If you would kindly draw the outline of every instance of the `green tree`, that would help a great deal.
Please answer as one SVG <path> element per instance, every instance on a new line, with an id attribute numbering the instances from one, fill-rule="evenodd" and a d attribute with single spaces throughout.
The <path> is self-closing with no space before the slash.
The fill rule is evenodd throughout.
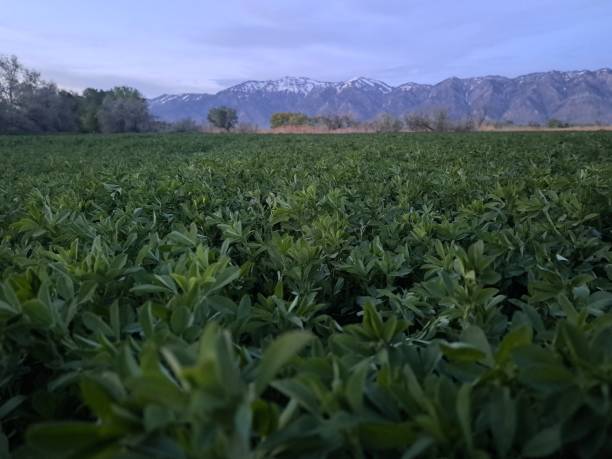
<path id="1" fill-rule="evenodd" d="M 55 84 L 42 80 L 39 73 L 23 66 L 16 56 L 0 56 L 0 133 L 41 132 L 78 132 L 79 124 L 78 95 L 67 91 L 60 90 Z"/>
<path id="2" fill-rule="evenodd" d="M 238 120 L 238 116 L 236 110 L 232 108 L 224 106 L 219 107 L 214 107 L 209 110 L 207 120 L 215 127 L 220 128 L 229 131 L 236 125 Z"/>
<path id="3" fill-rule="evenodd" d="M 273 114 L 270 120 L 270 125 L 272 128 L 276 128 L 284 126 L 299 126 L 306 125 L 311 123 L 311 119 L 306 115 L 302 113 L 296 112 L 279 112 Z"/>
<path id="4" fill-rule="evenodd" d="M 111 92 L 109 91 L 99 90 L 92 88 L 88 88 L 83 91 L 80 101 L 80 105 L 79 109 L 81 130 L 84 132 L 100 132 L 100 128 L 98 120 L 98 113 L 106 96 Z"/>
<path id="5" fill-rule="evenodd" d="M 110 93 L 105 96 L 97 115 L 97 119 L 101 131 L 105 133 L 140 132 L 150 131 L 153 120 L 148 110 L 147 102 L 138 90 L 128 87 L 115 87 Z"/>

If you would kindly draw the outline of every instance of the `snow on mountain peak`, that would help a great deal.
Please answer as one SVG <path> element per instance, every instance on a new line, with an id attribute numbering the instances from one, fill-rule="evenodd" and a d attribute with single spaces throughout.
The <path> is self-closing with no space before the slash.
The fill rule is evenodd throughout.
<path id="1" fill-rule="evenodd" d="M 150 100 L 154 103 L 162 105 L 167 103 L 179 101 L 186 102 L 198 102 L 209 96 L 205 94 L 193 93 L 184 93 L 175 95 L 165 94 L 152 99 Z"/>
<path id="2" fill-rule="evenodd" d="M 306 95 L 317 89 L 335 88 L 339 92 L 349 88 L 362 89 L 372 89 L 380 92 L 386 94 L 392 91 L 393 87 L 381 81 L 376 80 L 364 77 L 356 77 L 340 83 L 325 82 L 305 77 L 296 77 L 286 76 L 277 80 L 257 81 L 249 81 L 230 88 L 226 90 L 234 93 L 245 94 L 260 91 L 278 93 L 277 92 L 295 94 Z"/>
<path id="3" fill-rule="evenodd" d="M 341 91 L 348 88 L 353 88 L 362 89 L 371 88 L 380 91 L 384 93 L 388 93 L 392 91 L 393 87 L 381 81 L 368 78 L 364 77 L 354 77 L 338 85 L 338 90 Z"/>
<path id="4" fill-rule="evenodd" d="M 296 77 L 286 76 L 277 80 L 259 81 L 248 81 L 228 89 L 228 91 L 242 93 L 247 93 L 256 91 L 275 92 L 280 92 L 305 95 L 316 89 L 329 87 L 334 84 L 303 77 Z"/>

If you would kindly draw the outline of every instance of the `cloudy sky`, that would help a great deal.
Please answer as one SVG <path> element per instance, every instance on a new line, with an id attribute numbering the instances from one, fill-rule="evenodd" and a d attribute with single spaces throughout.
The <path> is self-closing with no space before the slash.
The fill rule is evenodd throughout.
<path id="1" fill-rule="evenodd" d="M 77 90 L 90 86 L 102 88 L 125 84 L 137 87 L 148 96 L 181 92 L 213 92 L 248 79 L 271 79 L 289 75 L 336 81 L 364 75 L 394 84 L 409 82 L 432 83 L 451 76 L 465 77 L 492 74 L 511 76 L 543 70 L 595 69 L 612 66 L 612 0 L 606 0 L 344 0 L 216 0 L 0 0 L 0 54 L 17 54 L 26 65 L 37 69 L 61 86 Z"/>

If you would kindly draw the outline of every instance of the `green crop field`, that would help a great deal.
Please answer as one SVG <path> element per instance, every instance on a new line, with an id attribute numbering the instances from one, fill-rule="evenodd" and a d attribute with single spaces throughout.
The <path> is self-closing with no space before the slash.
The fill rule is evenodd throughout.
<path id="1" fill-rule="evenodd" d="M 519 458 L 524 457 L 595 458 L 612 456 L 612 133 L 566 133 L 341 135 L 333 136 L 236 135 L 0 136 L 0 458 L 147 459 L 302 459 Z"/>

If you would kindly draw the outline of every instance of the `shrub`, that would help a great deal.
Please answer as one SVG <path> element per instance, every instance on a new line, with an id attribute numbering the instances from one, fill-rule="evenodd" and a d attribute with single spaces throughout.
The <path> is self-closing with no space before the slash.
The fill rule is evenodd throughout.
<path id="1" fill-rule="evenodd" d="M 214 127 L 228 131 L 229 131 L 235 126 L 238 121 L 238 117 L 237 113 L 235 109 L 224 106 L 220 107 L 216 107 L 209 110 L 207 119 Z"/>

